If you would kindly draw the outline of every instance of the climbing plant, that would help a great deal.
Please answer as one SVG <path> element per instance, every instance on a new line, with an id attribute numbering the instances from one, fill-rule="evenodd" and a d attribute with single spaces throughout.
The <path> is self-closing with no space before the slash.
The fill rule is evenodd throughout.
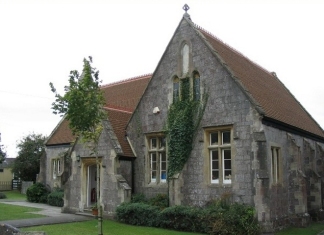
<path id="1" fill-rule="evenodd" d="M 190 82 L 189 78 L 181 79 L 181 93 L 180 98 L 175 100 L 171 105 L 169 109 L 165 130 L 166 135 L 168 144 L 168 179 L 172 178 L 176 174 L 180 172 L 183 168 L 188 159 L 193 148 L 193 140 L 198 128 L 203 115 L 204 111 L 208 98 L 207 92 L 203 92 L 201 100 L 197 100 L 192 98 L 190 86 Z"/>

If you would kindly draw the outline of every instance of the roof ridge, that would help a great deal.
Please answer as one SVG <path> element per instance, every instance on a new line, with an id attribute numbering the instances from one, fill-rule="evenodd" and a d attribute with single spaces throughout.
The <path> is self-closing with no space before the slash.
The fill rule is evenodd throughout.
<path id="1" fill-rule="evenodd" d="M 272 76 L 273 76 L 272 72 L 269 71 L 254 61 L 252 60 L 248 57 L 243 54 L 243 53 L 226 43 L 218 37 L 214 35 L 214 34 L 200 26 L 194 23 L 193 23 L 195 27 L 199 30 L 200 30 L 204 32 L 215 39 L 216 40 L 220 42 L 233 52 L 247 60 L 265 72 Z"/>
<path id="2" fill-rule="evenodd" d="M 101 88 L 105 88 L 111 86 L 117 85 L 129 82 L 136 80 L 138 80 L 146 78 L 153 75 L 151 74 L 153 73 L 147 73 L 149 74 L 145 74 L 133 77 L 126 79 L 125 79 L 118 81 L 106 84 L 101 86 Z"/>

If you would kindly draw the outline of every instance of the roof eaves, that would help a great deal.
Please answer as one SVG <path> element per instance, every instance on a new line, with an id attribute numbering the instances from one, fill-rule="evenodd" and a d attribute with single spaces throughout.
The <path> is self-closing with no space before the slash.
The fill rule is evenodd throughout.
<path id="1" fill-rule="evenodd" d="M 48 142 L 56 132 L 64 120 L 65 120 L 66 116 L 67 115 L 64 115 L 54 129 L 51 133 L 47 138 L 44 143 L 46 146 Z"/>

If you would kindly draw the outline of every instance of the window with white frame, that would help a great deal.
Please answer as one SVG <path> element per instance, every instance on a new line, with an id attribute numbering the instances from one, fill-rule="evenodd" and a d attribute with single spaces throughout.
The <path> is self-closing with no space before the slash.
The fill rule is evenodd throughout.
<path id="1" fill-rule="evenodd" d="M 280 148 L 278 147 L 271 147 L 271 179 L 273 184 L 276 184 L 281 182 L 281 171 L 280 173 L 281 165 L 281 157 Z"/>
<path id="2" fill-rule="evenodd" d="M 210 182 L 214 184 L 232 184 L 232 166 L 231 143 L 231 129 L 223 129 L 217 130 L 218 129 L 207 130 L 208 147 L 210 166 Z"/>
<path id="3" fill-rule="evenodd" d="M 147 141 L 148 139 L 148 147 L 149 165 L 150 179 L 150 183 L 161 183 L 166 182 L 167 176 L 167 161 L 165 145 L 166 147 L 166 141 L 165 137 L 160 135 L 155 135 L 157 136 L 148 136 Z"/>
<path id="4" fill-rule="evenodd" d="M 61 159 L 57 158 L 59 159 L 53 159 L 52 162 L 52 167 L 53 179 L 56 179 L 57 176 L 59 176 L 57 175 L 61 173 Z"/>

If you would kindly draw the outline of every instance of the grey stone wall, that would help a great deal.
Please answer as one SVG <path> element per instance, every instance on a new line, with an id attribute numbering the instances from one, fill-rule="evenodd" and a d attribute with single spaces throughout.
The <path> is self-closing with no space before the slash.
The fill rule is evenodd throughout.
<path id="1" fill-rule="evenodd" d="M 108 216 L 112 215 L 118 205 L 125 201 L 129 201 L 131 196 L 131 173 L 131 163 L 126 161 L 119 161 L 115 149 L 115 137 L 111 131 L 105 128 L 102 132 L 98 146 L 98 156 L 100 164 L 100 184 L 101 182 L 100 191 L 100 203 L 103 208 L 103 213 Z M 71 174 L 68 182 L 64 185 L 65 191 L 64 211 L 68 212 L 77 211 L 82 211 L 88 207 L 87 200 L 89 192 L 87 188 L 87 175 L 88 167 L 96 164 L 95 156 L 91 155 L 90 151 L 85 145 L 78 141 L 71 156 Z M 81 161 L 77 162 L 76 158 L 77 154 L 81 157 Z"/>
<path id="2" fill-rule="evenodd" d="M 46 165 L 45 172 L 42 174 L 45 174 L 45 181 L 43 178 L 43 182 L 52 189 L 52 188 L 57 187 L 62 187 L 61 180 L 60 176 L 59 176 L 55 179 L 53 179 L 52 164 L 52 160 L 55 158 L 57 158 L 65 152 L 68 151 L 70 146 L 47 146 L 46 149 L 46 159 L 44 165 Z M 62 158 L 61 164 L 61 168 L 64 169 L 64 162 Z"/>
<path id="3" fill-rule="evenodd" d="M 253 139 L 252 134 L 256 131 L 260 131 L 259 117 L 244 94 L 229 74 L 210 51 L 201 39 L 186 21 L 182 21 L 178 29 L 165 52 L 137 109 L 131 120 L 127 130 L 128 136 L 136 152 L 137 158 L 135 162 L 135 192 L 146 194 L 149 198 L 159 193 L 168 193 L 171 197 L 171 204 L 204 205 L 210 200 L 219 198 L 224 193 L 233 193 L 233 200 L 246 203 L 253 204 L 254 189 L 253 184 L 253 152 L 251 148 Z M 169 105 L 172 101 L 172 79 L 175 74 L 181 77 L 180 67 L 180 47 L 185 40 L 190 46 L 190 73 L 196 70 L 200 73 L 201 81 L 201 90 L 206 89 L 209 95 L 207 106 L 197 135 L 194 141 L 194 148 L 188 161 L 178 179 L 173 180 L 168 185 L 162 184 L 158 185 L 150 184 L 144 169 L 148 169 L 147 152 L 145 142 L 145 134 L 162 131 L 167 115 Z M 210 184 L 209 173 L 209 156 L 204 138 L 204 127 L 215 127 L 224 125 L 230 126 L 235 137 L 233 141 L 232 150 L 233 159 L 232 164 L 234 175 L 230 186 L 219 186 Z M 159 107 L 160 113 L 154 115 L 152 111 L 154 107 Z"/>
<path id="4" fill-rule="evenodd" d="M 269 177 L 264 179 L 256 179 L 255 185 L 256 187 L 256 207 L 258 211 L 259 220 L 264 222 L 268 221 L 268 227 L 274 229 L 279 229 L 293 223 L 295 226 L 301 226 L 309 216 L 318 217 L 322 206 L 322 186 L 320 178 L 323 173 L 322 155 L 321 150 L 324 143 L 319 143 L 313 140 L 300 135 L 286 132 L 264 124 L 264 130 L 267 142 L 264 147 L 266 153 L 263 157 L 264 166 L 264 170 Z M 271 171 L 271 146 L 276 146 L 280 147 L 282 160 L 282 182 L 279 184 L 273 184 L 270 179 Z"/>

